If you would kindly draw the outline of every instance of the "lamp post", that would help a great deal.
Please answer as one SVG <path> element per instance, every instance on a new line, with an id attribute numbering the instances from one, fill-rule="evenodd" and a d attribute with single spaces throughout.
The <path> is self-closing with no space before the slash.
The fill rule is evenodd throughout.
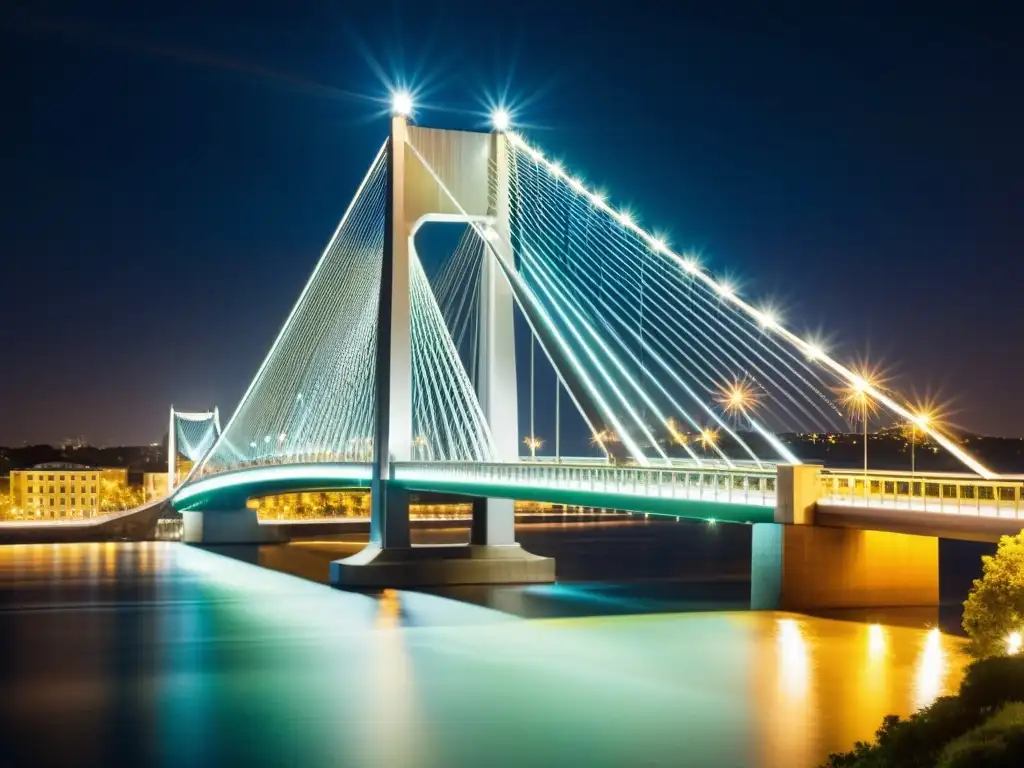
<path id="1" fill-rule="evenodd" d="M 931 415 L 927 413 L 918 413 L 911 418 L 912 429 L 911 452 L 911 477 L 914 477 L 916 470 L 915 461 L 916 431 L 919 425 L 922 429 L 926 429 L 931 421 Z"/>

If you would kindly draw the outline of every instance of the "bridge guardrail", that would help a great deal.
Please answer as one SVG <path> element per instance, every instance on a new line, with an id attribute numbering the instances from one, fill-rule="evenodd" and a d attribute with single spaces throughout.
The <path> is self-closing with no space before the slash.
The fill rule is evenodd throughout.
<path id="1" fill-rule="evenodd" d="M 921 475 L 842 472 L 826 470 L 821 475 L 821 502 L 862 506 L 877 506 L 885 508 L 984 516 L 1021 518 L 1024 506 L 1024 484 L 1020 481 L 989 481 L 978 478 L 964 478 Z"/>
<path id="2" fill-rule="evenodd" d="M 688 469 L 673 467 L 631 467 L 532 463 L 527 462 L 487 463 L 459 462 L 404 462 L 395 466 L 395 478 L 401 480 L 473 481 L 507 485 L 528 485 L 604 493 L 680 499 L 770 505 L 775 503 L 776 477 L 775 472 L 732 469 Z"/>

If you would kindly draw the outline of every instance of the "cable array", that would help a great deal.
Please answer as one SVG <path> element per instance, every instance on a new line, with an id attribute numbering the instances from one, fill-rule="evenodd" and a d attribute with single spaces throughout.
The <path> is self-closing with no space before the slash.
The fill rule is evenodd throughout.
<path id="1" fill-rule="evenodd" d="M 476 381 L 479 343 L 479 313 L 481 266 L 485 250 L 484 244 L 471 227 L 467 227 L 453 252 L 443 261 L 430 282 L 439 308 L 456 347 L 472 381 Z"/>
<path id="2" fill-rule="evenodd" d="M 174 444 L 176 452 L 194 463 L 202 459 L 209 451 L 220 434 L 220 426 L 216 411 L 193 413 L 172 411 L 172 417 L 174 433 Z"/>
<path id="3" fill-rule="evenodd" d="M 410 265 L 411 318 L 412 334 L 413 458 L 422 460 L 491 462 L 496 452 L 474 388 L 449 329 L 444 316 L 419 259 L 413 254 Z M 467 314 L 475 315 L 475 304 L 467 311 L 462 303 L 452 300 L 449 305 L 464 308 L 452 310 L 457 322 Z M 462 320 L 464 335 L 469 319 Z"/>
<path id="4" fill-rule="evenodd" d="M 267 356 L 221 436 L 199 470 L 206 473 L 266 464 L 326 461 L 371 461 L 373 449 L 374 368 L 387 184 L 387 157 L 382 146 Z"/>
<path id="5" fill-rule="evenodd" d="M 560 287 L 575 288 L 581 274 L 591 278 L 588 290 L 577 291 L 575 309 L 564 323 L 589 333 L 585 317 L 610 321 L 600 326 L 610 334 L 612 353 L 602 347 L 603 362 L 590 353 L 585 356 L 600 372 L 599 380 L 614 393 L 620 390 L 609 370 L 623 370 L 610 356 L 621 355 L 619 362 L 638 360 L 638 374 L 645 390 L 662 390 L 667 381 L 687 397 L 673 400 L 682 420 L 693 426 L 708 418 L 718 426 L 714 433 L 705 426 L 700 433 L 706 446 L 712 434 L 725 429 L 734 444 L 751 454 L 750 440 L 725 427 L 724 416 L 762 440 L 788 461 L 793 459 L 772 432 L 845 425 L 843 415 L 832 399 L 831 388 L 836 385 L 901 419 L 909 421 L 984 478 L 994 475 L 918 412 L 866 376 L 859 375 L 830 356 L 818 342 L 801 337 L 782 326 L 771 307 L 756 308 L 740 297 L 728 281 L 710 276 L 694 257 L 676 254 L 662 238 L 641 227 L 627 210 L 612 208 L 603 194 L 592 191 L 516 133 L 508 133 L 508 152 L 521 222 L 516 252 L 534 290 L 549 297 Z M 641 397 L 645 405 L 639 415 L 628 407 L 631 427 L 647 436 L 651 419 L 646 397 Z M 671 440 L 679 442 L 676 416 L 665 421 Z M 621 323 L 623 301 L 636 322 Z M 630 441 L 632 457 L 641 462 L 636 443 Z M 663 368 L 661 385 L 651 373 L 652 369 Z M 561 244 L 563 254 L 543 247 Z"/>

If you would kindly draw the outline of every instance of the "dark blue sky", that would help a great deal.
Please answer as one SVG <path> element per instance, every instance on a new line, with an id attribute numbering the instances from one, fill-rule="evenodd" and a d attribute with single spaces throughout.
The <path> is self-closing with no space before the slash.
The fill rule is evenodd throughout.
<path id="1" fill-rule="evenodd" d="M 774 3 L 417 2 L 346 3 L 339 0 L 234 3 L 223 0 L 133 3 L 16 1 L 0 14 L 0 66 L 7 76 L 1 141 L 5 204 L 0 209 L 4 324 L 0 328 L 0 445 L 83 434 L 96 443 L 155 441 L 163 435 L 168 403 L 194 409 L 215 403 L 229 413 L 255 371 L 386 131 L 386 80 L 400 78 L 419 89 L 420 122 L 445 127 L 485 127 L 484 103 L 504 92 L 531 139 L 671 236 L 674 246 L 700 248 L 713 271 L 733 273 L 751 296 L 774 297 L 795 329 L 825 329 L 843 359 L 868 358 L 887 367 L 901 389 L 953 398 L 957 424 L 993 434 L 1024 435 L 1020 301 L 1024 272 L 1024 118 L 1020 18 L 961 4 L 921 3 L 919 11 L 897 10 L 888 2 L 871 14 Z"/>

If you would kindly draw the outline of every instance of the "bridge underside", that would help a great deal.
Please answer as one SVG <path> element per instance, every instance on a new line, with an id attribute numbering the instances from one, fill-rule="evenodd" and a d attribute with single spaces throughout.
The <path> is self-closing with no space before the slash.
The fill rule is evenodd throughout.
<path id="1" fill-rule="evenodd" d="M 394 487 L 413 492 L 441 493 L 469 498 L 504 498 L 517 500 L 622 510 L 639 513 L 725 522 L 749 523 L 772 522 L 774 513 L 773 505 L 693 498 L 669 498 L 657 495 L 583 489 L 568 489 L 523 483 L 510 484 L 483 480 L 444 480 L 423 478 L 393 480 Z M 250 498 L 285 493 L 305 493 L 360 488 L 368 489 L 370 484 L 370 465 L 346 464 L 317 464 L 313 465 L 283 465 L 238 470 L 213 476 L 194 482 L 174 498 L 173 505 L 177 510 L 206 512 L 242 510 Z"/>

